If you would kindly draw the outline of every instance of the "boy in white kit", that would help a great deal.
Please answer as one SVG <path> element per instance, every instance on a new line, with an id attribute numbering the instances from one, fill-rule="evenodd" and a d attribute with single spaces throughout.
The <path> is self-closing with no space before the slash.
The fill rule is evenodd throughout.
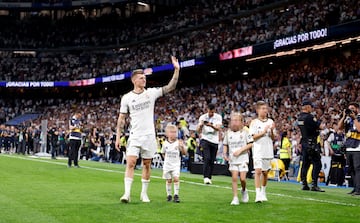
<path id="1" fill-rule="evenodd" d="M 240 172 L 240 180 L 242 188 L 242 202 L 247 203 L 249 199 L 248 192 L 246 189 L 246 175 L 248 171 L 248 167 L 249 159 L 248 150 L 251 149 L 253 140 L 247 129 L 244 128 L 243 120 L 243 116 L 237 112 L 232 112 L 230 120 L 230 128 L 226 131 L 223 142 L 224 146 L 223 149 L 223 153 L 224 159 L 229 162 L 229 169 L 232 174 L 232 183 L 233 199 L 230 205 L 239 205 L 238 192 L 238 177 Z"/>
<path id="2" fill-rule="evenodd" d="M 186 153 L 184 146 L 183 141 L 177 139 L 178 129 L 176 125 L 168 124 L 166 127 L 165 132 L 167 139 L 163 144 L 161 152 L 164 156 L 163 175 L 163 179 L 166 179 L 166 183 L 167 201 L 172 201 L 172 181 L 174 185 L 174 197 L 173 201 L 176 203 L 180 203 L 179 195 L 180 183 L 179 181 L 181 165 L 181 155 L 185 155 Z"/>
<path id="3" fill-rule="evenodd" d="M 252 135 L 254 141 L 252 149 L 253 155 L 253 160 L 255 172 L 255 181 L 256 195 L 255 202 L 260 202 L 267 201 L 266 192 L 266 188 L 268 177 L 267 178 L 268 172 L 271 168 L 271 161 L 274 157 L 273 144 L 275 124 L 273 120 L 267 117 L 268 115 L 268 108 L 267 104 L 263 101 L 258 101 L 256 104 L 256 110 L 258 117 L 251 121 L 249 129 L 250 135 Z"/>

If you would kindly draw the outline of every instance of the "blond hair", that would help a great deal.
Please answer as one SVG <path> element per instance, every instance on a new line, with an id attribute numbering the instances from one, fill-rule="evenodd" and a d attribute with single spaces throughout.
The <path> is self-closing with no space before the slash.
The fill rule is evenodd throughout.
<path id="1" fill-rule="evenodd" d="M 267 103 L 264 101 L 261 100 L 257 102 L 256 105 L 256 109 L 257 109 L 262 106 L 265 105 L 267 106 Z"/>
<path id="2" fill-rule="evenodd" d="M 144 70 L 142 69 L 135 69 L 137 70 L 133 70 L 131 74 L 131 80 L 135 75 L 140 74 L 144 74 Z"/>
<path id="3" fill-rule="evenodd" d="M 239 117 L 241 119 L 239 120 L 244 120 L 243 115 L 239 112 L 231 112 L 230 117 L 231 118 L 235 117 Z"/>
<path id="4" fill-rule="evenodd" d="M 168 131 L 173 129 L 176 130 L 179 128 L 175 125 L 174 124 L 168 123 L 165 128 L 165 132 L 169 132 Z"/>

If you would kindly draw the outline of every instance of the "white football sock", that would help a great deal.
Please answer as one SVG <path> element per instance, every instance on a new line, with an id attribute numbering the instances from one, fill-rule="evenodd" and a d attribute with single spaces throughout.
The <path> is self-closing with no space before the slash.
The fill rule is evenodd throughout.
<path id="1" fill-rule="evenodd" d="M 141 179 L 143 180 L 141 180 L 142 184 L 142 189 L 141 193 L 143 194 L 147 194 L 148 187 L 150 180 Z"/>
<path id="2" fill-rule="evenodd" d="M 175 195 L 179 195 L 180 183 L 181 182 L 176 182 L 178 183 L 174 183 L 174 193 Z"/>
<path id="3" fill-rule="evenodd" d="M 133 179 L 128 177 L 125 177 L 124 179 L 125 191 L 125 195 L 128 197 L 130 197 L 132 183 L 133 181 Z"/>
<path id="4" fill-rule="evenodd" d="M 171 195 L 172 195 L 172 183 L 170 183 L 166 182 L 166 191 L 168 196 Z"/>

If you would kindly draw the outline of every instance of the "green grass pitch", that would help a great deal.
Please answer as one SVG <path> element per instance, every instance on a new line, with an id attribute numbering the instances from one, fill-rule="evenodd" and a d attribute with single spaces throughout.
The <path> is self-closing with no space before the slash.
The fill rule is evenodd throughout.
<path id="1" fill-rule="evenodd" d="M 360 199 L 347 194 L 351 189 L 324 187 L 326 193 L 320 193 L 300 190 L 300 184 L 285 182 L 269 181 L 267 189 L 268 202 L 260 203 L 255 203 L 254 183 L 252 179 L 248 179 L 248 187 L 250 199 L 249 203 L 236 206 L 229 206 L 232 198 L 231 183 L 231 178 L 227 176 L 213 176 L 213 185 L 202 185 L 202 176 L 181 172 L 180 198 L 182 203 L 166 202 L 165 181 L 161 179 L 162 171 L 158 169 L 153 169 L 149 191 L 150 203 L 142 203 L 139 199 L 141 187 L 141 170 L 137 170 L 132 189 L 131 204 L 120 204 L 119 199 L 123 192 L 123 182 L 125 166 L 116 164 L 102 163 L 87 161 L 80 161 L 81 168 L 67 168 L 66 160 L 53 160 L 42 158 L 34 158 L 25 156 L 0 154 L 0 223 L 10 223 L 14 222 L 25 223 L 57 223 L 66 222 L 77 223 L 102 222 L 106 223 L 117 222 L 223 222 L 307 222 L 360 222 Z"/>

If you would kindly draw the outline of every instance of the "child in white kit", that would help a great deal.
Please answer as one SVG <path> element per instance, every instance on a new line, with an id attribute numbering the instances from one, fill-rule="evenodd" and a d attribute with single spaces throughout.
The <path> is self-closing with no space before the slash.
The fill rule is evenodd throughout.
<path id="1" fill-rule="evenodd" d="M 238 192 L 238 177 L 240 172 L 240 179 L 242 190 L 242 202 L 247 203 L 249 199 L 248 193 L 246 189 L 246 175 L 248 171 L 248 167 L 249 159 L 248 150 L 252 148 L 252 144 L 253 140 L 246 127 L 244 127 L 244 123 L 243 116 L 237 112 L 232 112 L 230 120 L 230 128 L 226 131 L 223 142 L 224 146 L 223 149 L 223 153 L 224 159 L 229 162 L 229 169 L 232 175 L 232 183 L 233 199 L 230 205 L 239 205 Z"/>
<path id="2" fill-rule="evenodd" d="M 180 183 L 179 181 L 181 165 L 181 156 L 186 154 L 183 141 L 177 138 L 178 134 L 178 129 L 176 125 L 169 124 L 166 126 L 165 133 L 167 138 L 163 144 L 161 152 L 164 156 L 163 175 L 163 179 L 166 179 L 166 183 L 167 201 L 173 200 L 176 204 L 180 202 L 179 195 Z M 174 197 L 172 197 L 172 182 L 174 185 Z"/>

